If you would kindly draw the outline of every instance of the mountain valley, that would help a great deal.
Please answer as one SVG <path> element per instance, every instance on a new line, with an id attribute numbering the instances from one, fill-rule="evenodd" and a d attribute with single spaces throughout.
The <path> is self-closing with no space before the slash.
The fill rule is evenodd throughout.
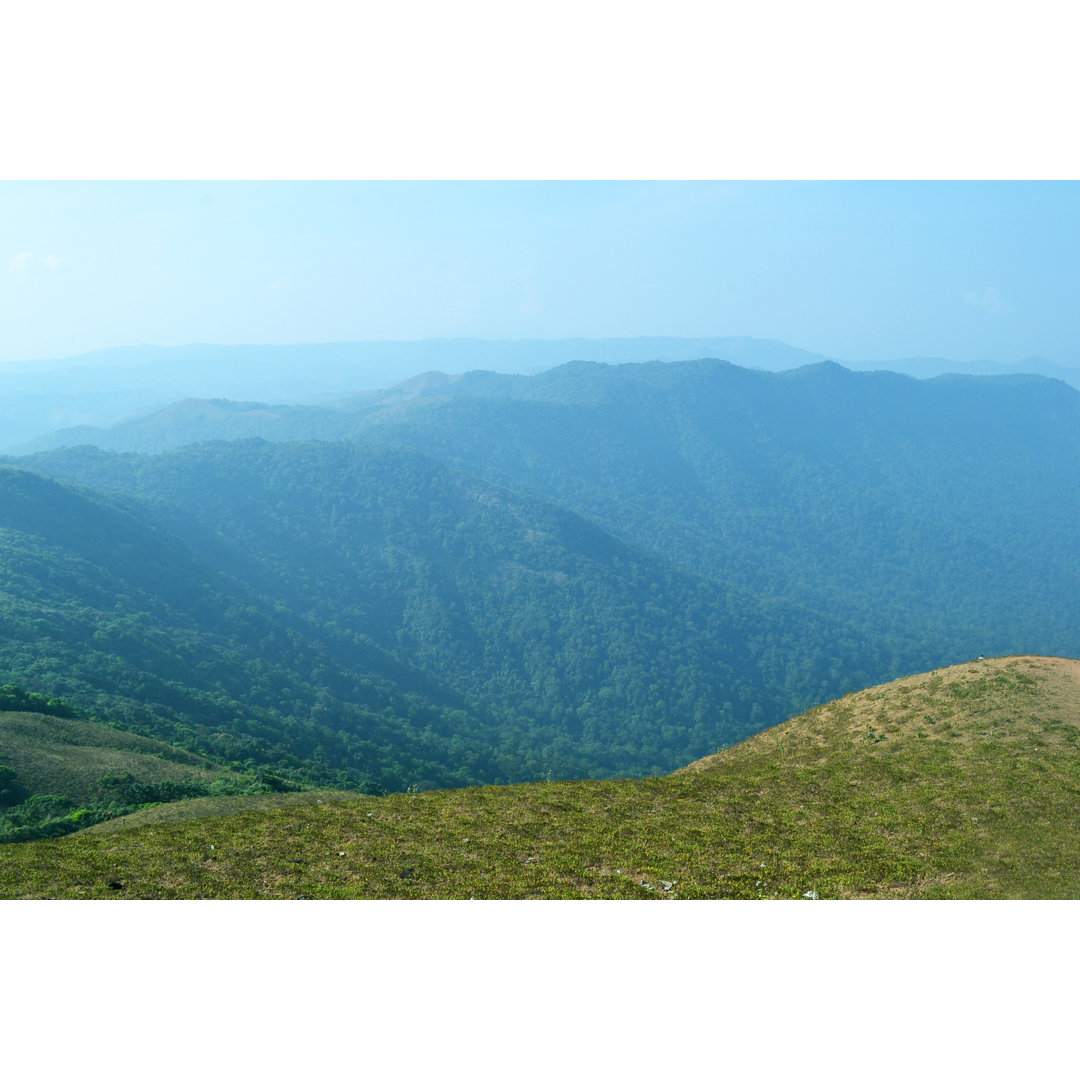
<path id="1" fill-rule="evenodd" d="M 649 854 L 641 800 L 680 818 L 672 836 L 732 835 L 727 818 L 699 826 L 674 808 L 713 773 L 708 754 L 741 761 L 810 721 L 789 718 L 879 684 L 987 656 L 1079 656 L 1080 391 L 1038 375 L 917 379 L 889 372 L 852 372 L 828 361 L 772 373 L 716 359 L 623 364 L 577 361 L 537 374 L 433 374 L 318 405 L 188 401 L 108 430 L 100 445 L 61 446 L 0 459 L 0 677 L 10 700 L 0 713 L 0 840 L 102 845 L 88 833 L 152 820 L 186 838 L 212 826 L 166 819 L 200 806 L 221 825 L 230 805 L 317 818 L 392 807 L 399 839 L 415 806 L 434 823 L 446 813 L 532 822 L 568 820 L 596 845 L 593 801 L 632 816 L 642 836 L 636 859 L 571 884 L 561 871 L 526 888 L 501 869 L 485 884 L 440 864 L 445 887 L 419 889 L 418 863 L 400 886 L 318 883 L 279 893 L 250 867 L 221 893 L 188 882 L 176 895 L 481 895 L 637 895 L 651 890 L 605 879 L 615 869 L 678 896 L 751 894 L 707 881 L 689 853 L 667 870 Z M 879 847 L 865 889 L 848 870 L 811 873 L 812 859 L 779 888 L 835 895 L 982 895 L 972 877 L 958 890 L 918 868 L 931 856 L 908 837 L 903 857 Z M 845 769 L 913 778 L 960 766 L 920 755 L 949 741 L 905 727 L 906 763 L 863 755 L 886 728 L 874 722 L 828 766 L 833 803 Z M 1019 694 L 1026 668 L 1061 671 L 1062 660 L 978 661 Z M 812 842 L 826 847 L 850 828 L 866 852 L 869 836 L 837 807 Z M 1005 878 L 985 895 L 1058 895 L 1044 877 Z M 143 749 L 93 750 L 95 729 Z M 787 824 L 760 861 L 786 860 Z M 926 715 L 949 715 L 949 696 L 926 701 Z M 920 791 L 922 817 L 939 822 L 928 788 Z M 1035 724 L 1022 755 L 1047 735 Z M 125 895 L 156 895 L 148 881 Z"/>

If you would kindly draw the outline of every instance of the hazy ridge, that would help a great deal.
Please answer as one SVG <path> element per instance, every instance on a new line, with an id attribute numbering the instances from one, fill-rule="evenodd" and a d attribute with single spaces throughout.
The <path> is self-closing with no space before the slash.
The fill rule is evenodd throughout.
<path id="1" fill-rule="evenodd" d="M 528 376 L 570 363 L 680 362 L 711 358 L 774 373 L 834 359 L 764 338 L 638 338 L 495 341 L 456 339 L 281 345 L 245 345 L 129 346 L 69 357 L 0 365 L 0 418 L 4 431 L 0 451 L 22 453 L 85 442 L 116 449 L 163 450 L 195 439 L 171 432 L 157 431 L 158 444 L 135 445 L 135 429 L 142 427 L 142 439 L 153 439 L 149 426 L 168 427 L 175 418 L 156 415 L 182 401 L 261 403 L 265 406 L 318 405 L 348 408 L 380 395 L 428 370 L 456 375 L 479 371 Z M 924 378 L 949 373 L 977 375 L 1038 374 L 1080 386 L 1080 368 L 1031 357 L 1008 365 L 990 362 L 957 363 L 941 358 L 910 358 L 877 365 L 852 359 L 844 365 L 853 370 L 890 370 Z M 295 418 L 286 407 L 279 430 L 291 430 Z M 236 437 L 211 433 L 208 427 L 194 438 Z M 248 430 L 248 434 L 275 437 L 265 431 Z M 306 437 L 295 432 L 284 437 Z"/>

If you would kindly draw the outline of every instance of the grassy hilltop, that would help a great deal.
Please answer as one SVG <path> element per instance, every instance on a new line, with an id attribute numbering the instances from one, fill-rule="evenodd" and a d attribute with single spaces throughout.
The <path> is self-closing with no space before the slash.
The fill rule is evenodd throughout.
<path id="1" fill-rule="evenodd" d="M 145 810 L 68 837 L 0 848 L 0 897 L 251 898 L 795 898 L 811 892 L 825 898 L 1075 898 L 1080 892 L 1080 752 L 1080 661 L 1025 656 L 976 661 L 864 690 L 813 710 L 665 778 L 545 783 L 370 796 L 310 792 L 248 799 L 204 799 Z"/>

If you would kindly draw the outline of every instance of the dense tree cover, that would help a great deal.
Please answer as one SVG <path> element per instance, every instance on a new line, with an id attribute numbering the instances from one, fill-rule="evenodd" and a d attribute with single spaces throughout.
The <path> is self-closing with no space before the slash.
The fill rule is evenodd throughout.
<path id="1" fill-rule="evenodd" d="M 478 372 L 457 379 L 421 379 L 385 396 L 381 405 L 366 396 L 354 410 L 299 410 L 288 433 L 338 439 L 348 428 L 353 438 L 411 445 L 460 470 L 567 507 L 637 548 L 651 551 L 679 569 L 721 584 L 826 613 L 880 642 L 895 661 L 882 677 L 986 652 L 1077 652 L 1080 645 L 1071 602 L 1080 582 L 1080 555 L 1073 541 L 1080 523 L 1080 394 L 1062 383 L 1038 377 L 943 377 L 925 382 L 885 372 L 855 374 L 830 363 L 777 374 L 743 369 L 719 360 L 674 364 L 570 364 L 531 378 Z M 111 483 L 118 465 L 79 463 L 72 474 L 84 481 Z M 47 455 L 27 463 L 65 473 L 64 455 Z"/>
<path id="2" fill-rule="evenodd" d="M 447 706 L 425 695 L 422 679 L 404 688 L 370 670 L 342 669 L 310 624 L 279 601 L 257 596 L 195 556 L 190 547 L 132 511 L 36 476 L 4 469 L 0 477 L 0 675 L 140 731 L 241 767 L 269 766 L 286 776 L 348 786 L 400 788 L 419 778 L 433 784 L 476 782 L 480 777 L 468 765 L 473 741 L 467 733 L 458 747 L 431 749 L 423 732 L 399 723 L 402 715 L 413 715 L 420 725 L 446 716 Z M 358 642 L 353 652 L 378 660 L 378 650 Z M 348 649 L 335 637 L 338 653 Z"/>
<path id="3" fill-rule="evenodd" d="M 918 380 L 885 372 L 855 374 L 830 363 L 777 374 L 749 371 L 716 360 L 686 364 L 570 365 L 529 379 L 477 372 L 413 403 L 367 416 L 367 431 L 411 444 L 461 469 L 571 507 L 626 541 L 661 554 L 684 570 L 826 611 L 900 651 L 902 668 L 914 670 L 984 652 L 1042 651 L 1075 654 L 1080 648 L 1073 603 L 1080 583 L 1080 555 L 1074 542 L 1080 523 L 1080 393 L 1061 383 L 1033 376 Z"/>
<path id="4" fill-rule="evenodd" d="M 718 360 L 676 364 L 570 364 L 531 378 L 478 372 L 456 379 L 424 378 L 385 395 L 381 405 L 365 396 L 354 410 L 299 410 L 279 437 L 380 439 L 416 447 L 453 467 L 572 509 L 633 546 L 651 551 L 682 570 L 765 597 L 779 597 L 854 625 L 898 656 L 901 671 L 985 652 L 1076 652 L 1079 644 L 1071 603 L 1080 577 L 1080 558 L 1073 540 L 1080 522 L 1080 394 L 1060 382 L 1033 376 L 918 380 L 885 372 L 855 374 L 830 363 L 777 374 L 744 369 Z M 27 461 L 45 469 L 65 469 L 55 455 Z M 100 478 L 79 465 L 79 478 L 92 483 Z"/>
<path id="5" fill-rule="evenodd" d="M 43 694 L 27 691 L 11 683 L 0 686 L 0 712 L 28 711 L 48 715 L 63 717 L 71 717 L 77 715 L 77 711 L 61 699 L 48 697 Z"/>
<path id="6" fill-rule="evenodd" d="M 11 631 L 0 645 L 2 669 L 143 730 L 227 762 L 272 767 L 285 777 L 394 789 L 535 778 L 667 771 L 864 678 L 880 658 L 838 624 L 779 602 L 764 610 L 752 598 L 672 570 L 570 513 L 455 472 L 416 452 L 339 444 L 247 443 L 200 446 L 160 458 L 117 458 L 113 478 L 143 499 L 114 502 L 24 473 L 0 469 L 0 589 L 0 612 Z M 101 470 L 111 459 L 89 454 L 88 469 Z M 835 672 L 824 661 L 843 657 Z"/>

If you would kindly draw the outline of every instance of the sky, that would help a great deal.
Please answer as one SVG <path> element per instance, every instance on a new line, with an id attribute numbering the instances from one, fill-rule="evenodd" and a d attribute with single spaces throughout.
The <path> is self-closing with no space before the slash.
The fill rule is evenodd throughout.
<path id="1" fill-rule="evenodd" d="M 118 345 L 258 344 L 455 337 L 494 339 L 651 336 L 772 338 L 844 361 L 879 361 L 917 356 L 1010 362 L 1033 356 L 1080 366 L 1080 184 L 1075 182 L 685 181 L 63 180 L 0 181 L 0 362 L 59 357 Z"/>

